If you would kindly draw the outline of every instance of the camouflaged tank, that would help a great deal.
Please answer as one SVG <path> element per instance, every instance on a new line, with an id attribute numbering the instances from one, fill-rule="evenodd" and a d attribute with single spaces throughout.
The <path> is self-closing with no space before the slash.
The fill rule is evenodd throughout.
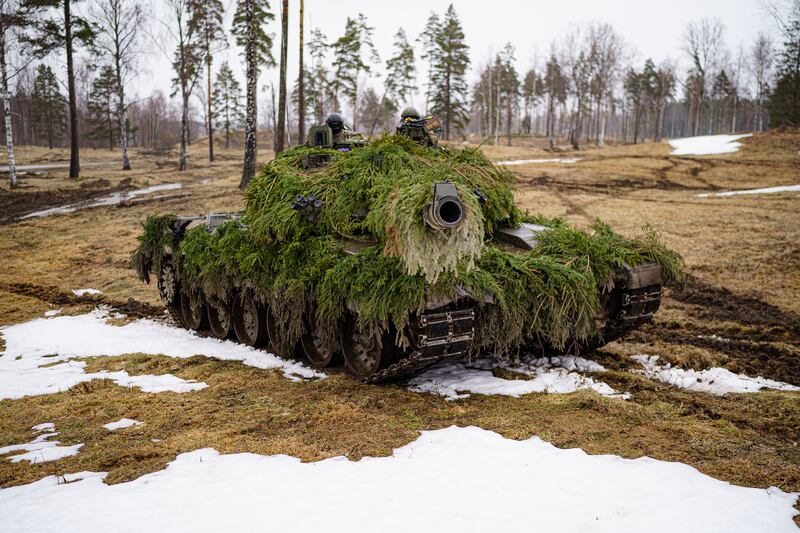
<path id="1" fill-rule="evenodd" d="M 522 213 L 514 203 L 512 173 L 488 160 L 477 148 L 444 148 L 397 133 L 366 142 L 359 134 L 335 135 L 328 125 L 312 128 L 307 145 L 288 150 L 269 163 L 249 185 L 244 212 L 193 216 L 157 215 L 148 219 L 132 262 L 142 280 L 149 282 L 154 274 L 163 304 L 181 326 L 268 350 L 290 358 L 304 357 L 315 368 L 338 366 L 371 383 L 408 375 L 445 359 L 489 355 L 504 360 L 556 354 L 582 354 L 618 338 L 652 319 L 660 304 L 663 285 L 682 282 L 682 259 L 664 247 L 648 227 L 638 239 L 623 238 L 601 222 L 584 231 L 570 227 L 562 220 Z"/>

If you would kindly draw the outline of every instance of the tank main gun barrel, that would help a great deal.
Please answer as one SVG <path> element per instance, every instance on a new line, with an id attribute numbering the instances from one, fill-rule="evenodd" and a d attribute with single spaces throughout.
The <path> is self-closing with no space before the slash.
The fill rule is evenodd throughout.
<path id="1" fill-rule="evenodd" d="M 432 203 L 427 205 L 422 213 L 425 221 L 428 226 L 435 230 L 441 230 L 454 228 L 458 226 L 463 222 L 465 215 L 465 207 L 454 184 L 450 182 L 441 182 L 434 184 L 433 199 Z"/>

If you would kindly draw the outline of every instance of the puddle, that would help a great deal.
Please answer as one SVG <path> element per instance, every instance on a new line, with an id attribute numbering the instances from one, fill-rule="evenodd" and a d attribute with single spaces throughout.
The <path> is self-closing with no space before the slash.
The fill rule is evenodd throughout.
<path id="1" fill-rule="evenodd" d="M 101 197 L 34 212 L 24 215 L 18 219 L 23 220 L 33 218 L 39 218 L 62 214 L 68 214 L 80 210 L 92 208 L 117 205 L 128 200 L 155 192 L 180 189 L 183 185 L 180 183 L 165 184 L 155 185 L 141 189 L 130 191 L 117 192 Z"/>

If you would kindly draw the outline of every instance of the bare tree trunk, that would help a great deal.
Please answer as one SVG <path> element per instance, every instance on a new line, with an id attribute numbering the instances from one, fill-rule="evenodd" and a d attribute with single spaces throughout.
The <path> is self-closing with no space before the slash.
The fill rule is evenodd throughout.
<path id="1" fill-rule="evenodd" d="M 77 109 L 77 99 L 75 86 L 73 58 L 71 18 L 71 0 L 64 0 L 64 11 L 65 41 L 67 64 L 67 76 L 68 86 L 70 133 L 70 157 L 69 178 L 78 178 L 80 173 L 79 152 L 79 139 Z"/>
<path id="2" fill-rule="evenodd" d="M 298 144 L 303 144 L 305 137 L 305 123 L 306 119 L 305 90 L 304 61 L 304 0 L 300 0 L 300 11 L 299 16 L 300 20 L 299 51 L 299 66 L 298 95 Z"/>
<path id="3" fill-rule="evenodd" d="M 118 88 L 117 91 L 119 111 L 120 142 L 122 161 L 122 170 L 131 170 L 131 166 L 128 155 L 127 148 L 127 127 L 126 129 L 127 116 L 124 95 L 124 90 L 121 73 L 121 66 L 119 62 L 119 58 L 116 59 L 116 75 Z"/>
<path id="4" fill-rule="evenodd" d="M 7 67 L 6 60 L 6 39 L 5 30 L 0 33 L 0 76 L 2 79 L 2 91 L 4 111 L 6 144 L 11 188 L 17 187 L 16 163 L 14 152 L 13 136 L 11 114 L 11 107 L 10 105 L 11 95 L 8 89 Z"/>
<path id="5" fill-rule="evenodd" d="M 280 69 L 278 115 L 278 124 L 276 130 L 275 154 L 277 154 L 283 151 L 285 147 L 287 92 L 287 64 L 288 42 L 288 0 L 283 0 L 282 7 L 281 52 Z"/>
<path id="6" fill-rule="evenodd" d="M 247 71 L 246 76 L 246 106 L 245 129 L 245 151 L 242 177 L 240 184 L 240 189 L 246 189 L 250 181 L 254 177 L 256 168 L 257 143 L 256 132 L 256 114 L 257 80 L 258 76 L 255 53 L 255 32 L 253 16 L 253 0 L 245 0 L 246 19 L 248 23 L 248 32 L 245 49 L 246 67 Z"/>
<path id="7" fill-rule="evenodd" d="M 209 142 L 209 162 L 214 162 L 213 133 L 212 106 L 212 58 L 209 49 L 206 60 L 207 66 L 207 127 Z"/>
<path id="8" fill-rule="evenodd" d="M 181 134 L 179 156 L 179 171 L 183 171 L 187 169 L 187 160 L 186 156 L 188 132 L 188 116 L 189 112 L 188 107 L 188 97 L 186 85 L 186 81 L 181 82 L 182 87 L 181 91 L 182 95 L 181 129 Z"/>

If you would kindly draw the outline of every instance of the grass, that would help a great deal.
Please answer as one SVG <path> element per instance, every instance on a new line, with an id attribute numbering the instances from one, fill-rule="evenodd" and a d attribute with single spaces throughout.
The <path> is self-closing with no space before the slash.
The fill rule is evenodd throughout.
<path id="1" fill-rule="evenodd" d="M 800 202 L 796 194 L 724 198 L 696 198 L 697 193 L 788 184 L 796 173 L 800 133 L 784 132 L 745 139 L 742 152 L 723 156 L 671 158 L 666 144 L 606 148 L 570 154 L 584 159 L 575 165 L 533 165 L 513 167 L 518 179 L 515 195 L 522 209 L 561 219 L 588 233 L 600 218 L 623 236 L 639 235 L 645 222 L 657 231 L 665 245 L 681 253 L 691 276 L 685 282 L 690 298 L 669 290 L 653 326 L 592 356 L 611 371 L 594 377 L 634 396 L 630 402 L 602 398 L 586 391 L 568 395 L 531 395 L 520 398 L 476 397 L 458 403 L 411 393 L 397 387 L 366 386 L 341 374 L 313 383 L 291 383 L 277 373 L 203 358 L 180 360 L 138 355 L 90 360 L 88 371 L 126 369 L 133 374 L 171 372 L 183 378 L 205 380 L 211 387 L 189 395 L 147 394 L 97 381 L 61 394 L 0 402 L 0 445 L 31 441 L 30 425 L 54 421 L 62 444 L 86 443 L 80 454 L 51 465 L 18 465 L 0 459 L 0 486 L 29 482 L 48 474 L 89 470 L 110 471 L 109 482 L 118 482 L 160 469 L 178 453 L 212 445 L 223 452 L 289 453 L 309 461 L 342 454 L 352 457 L 385 454 L 417 437 L 417 430 L 459 425 L 477 425 L 516 439 L 540 434 L 559 447 L 581 447 L 588 452 L 650 457 L 687 463 L 714 477 L 741 485 L 800 490 L 799 455 L 800 404 L 797 393 L 776 392 L 718 397 L 681 391 L 628 372 L 630 355 L 647 352 L 684 365 L 721 365 L 736 371 L 800 384 L 798 359 L 800 307 L 800 230 L 796 223 Z M 129 298 L 160 308 L 156 287 L 142 284 L 127 266 L 144 218 L 158 210 L 188 214 L 241 209 L 239 150 L 227 152 L 212 166 L 201 161 L 206 146 L 196 143 L 190 147 L 190 172 L 177 173 L 173 159 L 135 155 L 131 174 L 105 167 L 88 167 L 86 180 L 108 179 L 112 186 L 129 177 L 136 183 L 183 182 L 193 195 L 187 199 L 124 209 L 106 208 L 4 226 L 0 242 L 0 324 L 27 321 L 52 308 L 83 313 L 91 303 L 63 299 L 72 289 L 90 287 L 103 290 L 105 298 L 123 305 Z M 24 192 L 59 190 L 80 187 L 57 170 L 45 176 L 23 178 Z M 528 144 L 514 147 L 483 147 L 492 159 L 548 158 L 547 152 Z M 147 424 L 113 433 L 99 427 L 126 415 Z M 715 343 L 697 338 L 716 334 L 733 343 Z"/>

